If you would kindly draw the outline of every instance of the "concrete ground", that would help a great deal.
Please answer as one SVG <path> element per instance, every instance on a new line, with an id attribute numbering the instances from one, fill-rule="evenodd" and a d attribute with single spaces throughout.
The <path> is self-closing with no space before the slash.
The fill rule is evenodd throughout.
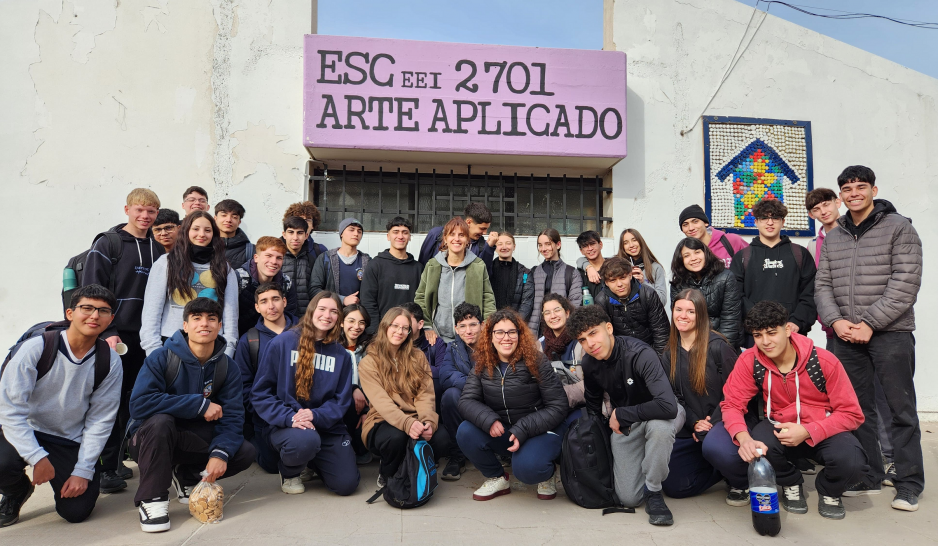
<path id="1" fill-rule="evenodd" d="M 187 506 L 171 501 L 172 529 L 166 533 L 148 534 L 141 532 L 132 499 L 137 479 L 130 480 L 128 490 L 100 497 L 94 513 L 86 522 L 75 525 L 60 519 L 54 511 L 50 486 L 41 486 L 22 510 L 20 523 L 0 531 L 0 545 L 9 546 L 24 544 L 168 544 L 187 545 L 210 544 L 371 544 L 468 544 L 489 546 L 539 544 L 621 544 L 627 536 L 629 545 L 718 545 L 760 543 L 829 545 L 860 544 L 938 544 L 938 503 L 928 489 L 920 499 L 920 510 L 912 514 L 890 509 L 894 489 L 885 487 L 879 496 L 844 499 L 848 517 L 841 521 L 824 520 L 816 513 L 817 496 L 811 475 L 807 477 L 809 514 L 792 515 L 782 511 L 782 533 L 774 539 L 759 537 L 752 528 L 749 507 L 730 507 L 724 503 L 724 490 L 718 486 L 696 499 L 667 500 L 677 522 L 671 527 L 651 527 L 641 507 L 635 514 L 610 514 L 580 508 L 565 499 L 562 490 L 553 501 L 538 501 L 533 487 L 514 482 L 512 494 L 486 502 L 474 502 L 470 493 L 483 482 L 480 474 L 472 468 L 458 482 L 442 482 L 428 506 L 409 511 L 394 509 L 381 500 L 370 506 L 364 502 L 375 491 L 376 463 L 361 467 L 362 479 L 358 492 L 350 497 L 337 497 L 326 490 L 320 481 L 308 482 L 306 494 L 289 497 L 280 491 L 277 476 L 266 474 L 257 466 L 222 482 L 227 498 L 223 522 L 203 526 L 189 515 Z M 923 443 L 926 474 L 931 478 L 938 475 L 938 422 L 923 424 Z"/>

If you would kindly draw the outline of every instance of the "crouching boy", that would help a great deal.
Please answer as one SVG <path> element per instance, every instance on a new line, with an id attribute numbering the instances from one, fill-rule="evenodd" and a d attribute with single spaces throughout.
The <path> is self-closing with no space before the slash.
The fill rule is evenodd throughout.
<path id="1" fill-rule="evenodd" d="M 66 314 L 68 328 L 62 332 L 53 328 L 20 344 L 11 360 L 5 364 L 0 382 L 0 494 L 0 528 L 18 523 L 21 508 L 37 486 L 49 482 L 53 489 L 56 512 L 68 522 L 77 523 L 86 519 L 94 509 L 100 488 L 100 465 L 96 465 L 114 424 L 121 395 L 122 367 L 120 358 L 99 336 L 110 324 L 117 304 L 114 295 L 102 286 L 94 284 L 82 287 L 73 293 Z M 28 464 L 33 467 L 31 481 L 23 471 Z"/>
<path id="2" fill-rule="evenodd" d="M 784 489 L 779 502 L 787 512 L 803 514 L 808 512 L 802 474 L 794 464 L 800 458 L 811 458 L 824 466 L 814 481 L 819 495 L 818 510 L 823 517 L 843 520 L 845 512 L 841 497 L 845 490 L 860 479 L 868 469 L 866 454 L 852 432 L 865 420 L 854 389 L 840 361 L 830 352 L 815 347 L 809 338 L 792 332 L 787 309 L 778 302 L 763 301 L 756 304 L 747 314 L 745 325 L 754 338 L 755 346 L 743 352 L 724 385 L 724 400 L 721 404 L 725 428 L 738 447 L 739 456 L 746 462 L 753 460 L 759 448 L 774 468 L 778 484 Z M 765 418 L 749 431 L 743 418 L 750 400 L 757 395 L 765 402 Z"/>
<path id="3" fill-rule="evenodd" d="M 168 513 L 168 489 L 171 481 L 181 503 L 186 504 L 193 487 L 202 479 L 208 482 L 232 476 L 248 468 L 255 459 L 255 448 L 243 438 L 244 411 L 239 367 L 225 355 L 226 341 L 220 335 L 222 309 L 218 303 L 208 298 L 197 298 L 185 305 L 183 329 L 177 332 L 160 348 L 147 357 L 133 389 L 130 406 L 131 420 L 128 430 L 130 437 L 130 453 L 139 466 L 140 482 L 135 498 L 142 531 L 157 532 L 170 529 Z M 203 469 L 209 475 L 200 478 Z"/>
<path id="4" fill-rule="evenodd" d="M 615 491 L 620 501 L 627 507 L 636 507 L 644 503 L 651 525 L 673 525 L 673 517 L 663 498 L 662 483 L 668 476 L 670 457 L 676 433 L 684 424 L 684 410 L 678 404 L 658 355 L 650 345 L 629 336 L 613 336 L 613 327 L 607 314 L 599 305 L 576 308 L 567 322 L 567 330 L 585 349 L 582 365 L 587 410 L 594 415 L 602 415 L 604 396 L 608 395 L 613 407 L 608 423 L 612 432 L 611 439 Z"/>

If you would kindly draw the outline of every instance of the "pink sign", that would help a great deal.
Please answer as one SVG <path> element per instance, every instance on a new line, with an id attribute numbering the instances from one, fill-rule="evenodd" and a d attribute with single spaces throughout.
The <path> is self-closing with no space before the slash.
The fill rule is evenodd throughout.
<path id="1" fill-rule="evenodd" d="M 306 35 L 304 51 L 304 145 L 313 149 L 347 149 L 595 158 L 622 158 L 626 156 L 626 55 L 622 52 L 483 45 L 318 35 Z"/>

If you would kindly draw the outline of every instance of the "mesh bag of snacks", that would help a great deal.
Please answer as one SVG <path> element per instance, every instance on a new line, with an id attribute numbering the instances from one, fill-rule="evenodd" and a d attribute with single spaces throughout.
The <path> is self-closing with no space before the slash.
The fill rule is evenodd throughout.
<path id="1" fill-rule="evenodd" d="M 223 488 L 219 484 L 202 481 L 196 485 L 189 498 L 189 504 L 190 514 L 202 523 L 216 523 L 222 520 L 223 516 L 224 494 Z M 207 476 L 207 472 L 204 471 L 200 474 L 204 477 Z"/>

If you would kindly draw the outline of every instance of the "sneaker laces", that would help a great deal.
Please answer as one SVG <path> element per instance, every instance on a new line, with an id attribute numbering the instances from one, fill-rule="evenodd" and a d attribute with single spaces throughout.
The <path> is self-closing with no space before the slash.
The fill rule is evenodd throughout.
<path id="1" fill-rule="evenodd" d="M 834 497 L 830 496 L 822 495 L 822 502 L 828 505 L 835 506 L 839 506 L 841 502 L 839 497 Z"/>
<path id="2" fill-rule="evenodd" d="M 168 515 L 168 507 L 169 503 L 166 501 L 154 500 L 156 501 L 145 501 L 140 504 L 148 518 L 149 519 L 157 519 Z"/>
<path id="3" fill-rule="evenodd" d="M 497 476 L 499 477 L 487 478 L 483 485 L 483 487 L 489 486 L 494 487 L 498 484 L 500 480 L 504 479 L 504 476 Z"/>
<path id="4" fill-rule="evenodd" d="M 791 501 L 795 501 L 800 500 L 801 495 L 800 486 L 792 486 L 790 487 L 784 487 L 784 493 L 787 499 Z"/>
<path id="5" fill-rule="evenodd" d="M 914 504 L 914 495 L 911 490 L 904 488 L 898 488 L 895 498 L 896 500 L 900 500 L 908 502 L 910 504 Z"/>
<path id="6" fill-rule="evenodd" d="M 745 491 L 747 490 L 730 487 L 729 493 L 732 495 L 743 495 L 747 492 Z"/>

